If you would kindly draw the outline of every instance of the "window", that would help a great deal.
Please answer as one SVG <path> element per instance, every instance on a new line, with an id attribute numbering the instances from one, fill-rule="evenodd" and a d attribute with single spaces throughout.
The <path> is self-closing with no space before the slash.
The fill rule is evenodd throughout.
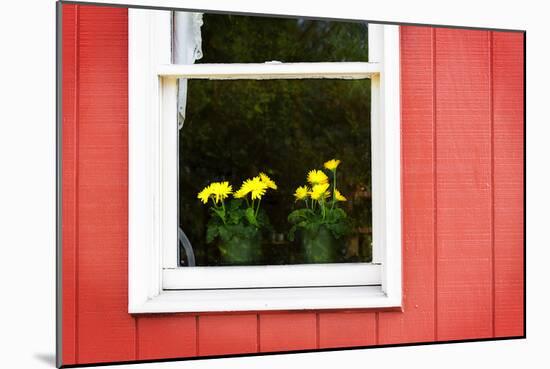
<path id="1" fill-rule="evenodd" d="M 400 156 L 398 27 L 368 24 L 356 23 L 219 15 L 130 9 L 129 32 L 129 312 L 161 312 L 390 307 L 401 306 Z M 208 208 L 209 199 L 206 206 L 197 199 L 197 193 L 212 181 L 227 181 L 236 192 L 244 179 L 256 177 L 263 171 L 277 183 L 277 190 L 270 188 L 260 202 L 255 198 L 254 215 L 270 221 L 253 236 L 232 246 L 215 230 L 207 237 L 214 215 Z M 343 160 L 336 172 L 325 170 L 327 185 L 326 209 L 340 208 L 347 217 L 341 234 L 317 227 L 314 238 L 303 228 L 292 234 L 288 214 L 309 204 L 293 201 L 295 188 L 305 183 L 309 169 L 322 169 L 325 161 L 334 158 Z M 223 203 L 245 211 L 247 196 Z M 334 176 L 347 201 L 335 202 Z M 250 251 L 228 257 L 228 247 Z M 310 199 L 309 207 L 325 205 Z M 184 53 L 176 44 L 186 41 Z M 325 232 L 324 240 L 319 241 L 320 228 Z"/>

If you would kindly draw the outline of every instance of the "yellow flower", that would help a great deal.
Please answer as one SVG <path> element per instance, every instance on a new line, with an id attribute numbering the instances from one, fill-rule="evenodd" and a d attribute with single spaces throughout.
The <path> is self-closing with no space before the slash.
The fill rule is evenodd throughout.
<path id="1" fill-rule="evenodd" d="M 296 189 L 294 196 L 296 197 L 296 201 L 300 200 L 304 200 L 308 195 L 310 191 L 310 189 L 306 186 L 301 186 Z"/>
<path id="2" fill-rule="evenodd" d="M 265 173 L 261 172 L 262 173 L 259 173 L 260 180 L 268 186 L 266 187 L 276 190 L 277 188 L 277 186 L 275 182 L 268 177 Z"/>
<path id="3" fill-rule="evenodd" d="M 242 185 L 240 189 L 235 193 L 235 198 L 241 198 L 245 196 L 250 192 L 252 200 L 259 199 L 264 195 L 269 185 L 261 181 L 260 177 L 257 176 L 253 178 L 245 180 Z"/>
<path id="4" fill-rule="evenodd" d="M 332 159 L 324 163 L 324 167 L 329 170 L 334 171 L 335 171 L 338 166 L 339 165 L 341 161 L 337 159 Z"/>
<path id="5" fill-rule="evenodd" d="M 197 198 L 201 200 L 203 204 L 206 204 L 213 193 L 212 192 L 212 185 L 207 185 L 203 190 L 198 193 Z"/>
<path id="6" fill-rule="evenodd" d="M 234 193 L 234 197 L 237 198 L 242 198 L 246 196 L 248 192 L 242 187 Z"/>
<path id="7" fill-rule="evenodd" d="M 224 182 L 217 182 L 213 183 L 210 185 L 211 189 L 211 193 L 215 196 L 215 202 L 217 203 L 226 199 L 232 192 L 232 186 L 226 181 Z"/>
<path id="8" fill-rule="evenodd" d="M 323 184 L 328 183 L 328 178 L 326 174 L 323 171 L 319 170 L 310 170 L 307 177 L 308 182 L 312 184 L 312 185 Z"/>
<path id="9" fill-rule="evenodd" d="M 346 197 L 345 197 L 340 193 L 338 189 L 335 189 L 335 200 L 338 201 L 347 201 Z"/>
<path id="10" fill-rule="evenodd" d="M 324 183 L 322 184 L 318 184 L 314 185 L 311 192 L 310 193 L 311 198 L 314 200 L 318 200 L 322 198 L 326 198 L 330 196 L 330 192 L 327 191 L 330 185 L 328 183 Z"/>

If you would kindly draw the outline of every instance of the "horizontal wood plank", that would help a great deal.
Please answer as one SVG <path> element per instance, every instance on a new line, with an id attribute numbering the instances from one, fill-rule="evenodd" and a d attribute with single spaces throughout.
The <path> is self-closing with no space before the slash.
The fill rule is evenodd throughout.
<path id="1" fill-rule="evenodd" d="M 225 315 L 203 315 L 199 317 L 198 324 L 198 355 L 221 355 L 251 353 L 257 352 L 258 348 L 257 319 L 257 314 L 233 314 Z"/>
<path id="2" fill-rule="evenodd" d="M 342 347 L 365 346 L 376 344 L 376 313 L 372 312 L 358 312 L 351 311 L 347 312 L 341 312 L 319 313 L 319 324 L 318 328 L 319 344 L 319 348 L 333 348 Z"/>
<path id="3" fill-rule="evenodd" d="M 306 312 L 302 313 L 286 312 L 280 313 L 270 313 L 260 314 L 260 352 L 314 349 L 317 348 L 317 317 L 315 313 Z"/>
<path id="4" fill-rule="evenodd" d="M 138 360 L 149 360 L 169 358 L 178 358 L 195 356 L 197 354 L 196 327 L 196 317 L 192 315 L 182 315 L 166 314 L 168 315 L 145 316 L 137 318 L 138 346 L 137 345 Z"/>

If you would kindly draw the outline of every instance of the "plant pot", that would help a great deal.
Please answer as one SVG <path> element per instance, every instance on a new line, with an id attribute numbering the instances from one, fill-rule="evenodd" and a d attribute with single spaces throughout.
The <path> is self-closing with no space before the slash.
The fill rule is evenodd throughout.
<path id="1" fill-rule="evenodd" d="M 306 263 L 330 263 L 338 261 L 338 252 L 339 250 L 337 240 L 329 230 L 325 226 L 320 226 L 317 231 L 313 230 L 305 229 L 302 230 L 302 241 L 304 261 Z"/>
<path id="2" fill-rule="evenodd" d="M 261 252 L 262 246 L 261 232 L 256 230 L 252 236 L 248 237 L 237 235 L 232 235 L 228 240 L 220 240 L 218 247 L 220 252 L 222 264 L 227 265 L 252 265 L 257 264 L 261 261 L 262 251 Z"/>

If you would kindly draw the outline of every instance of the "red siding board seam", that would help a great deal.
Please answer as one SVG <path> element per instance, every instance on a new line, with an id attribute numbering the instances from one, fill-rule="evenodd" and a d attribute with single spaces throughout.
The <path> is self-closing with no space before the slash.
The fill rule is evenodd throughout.
<path id="1" fill-rule="evenodd" d="M 432 38 L 432 95 L 432 123 L 433 127 L 432 132 L 432 152 L 433 180 L 433 199 L 434 203 L 433 218 L 434 255 L 434 283 L 433 287 L 434 291 L 434 340 L 439 341 L 438 321 L 439 313 L 438 301 L 437 296 L 439 295 L 437 290 L 438 284 L 437 277 L 438 273 L 437 266 L 437 84 L 436 51 L 436 28 L 432 28 L 431 36 Z"/>
<path id="2" fill-rule="evenodd" d="M 139 342 L 139 317 L 134 317 L 135 327 L 134 333 L 135 347 L 135 360 L 139 360 L 140 359 Z"/>
<path id="3" fill-rule="evenodd" d="M 74 249 L 75 257 L 75 359 L 76 363 L 79 363 L 79 345 L 77 339 L 79 336 L 79 298 L 79 239 L 79 172 L 78 168 L 79 160 L 79 97 L 80 54 L 79 37 L 79 22 L 80 14 L 78 5 L 75 5 L 75 88 L 74 121 L 74 153 L 75 157 L 74 164 L 74 183 L 75 205 L 75 215 L 74 219 L 75 239 Z"/>
<path id="4" fill-rule="evenodd" d="M 260 314 L 258 312 L 256 315 L 256 320 L 257 328 L 256 333 L 257 347 L 257 351 L 258 353 L 261 352 L 261 342 L 260 338 L 261 336 L 260 332 L 261 332 L 260 318 Z"/>
<path id="5" fill-rule="evenodd" d="M 197 315 L 195 316 L 196 334 L 195 332 L 196 340 L 196 356 L 199 356 L 200 351 L 200 347 L 199 345 L 200 341 L 199 336 L 200 332 L 199 327 L 200 322 L 199 321 L 199 315 Z"/>
<path id="6" fill-rule="evenodd" d="M 491 194 L 491 267 L 492 291 L 491 290 L 492 327 L 492 337 L 495 337 L 495 316 L 496 318 L 495 309 L 495 229 L 494 225 L 495 213 L 495 201 L 494 188 L 495 184 L 494 179 L 494 104 L 494 78 L 493 74 L 494 70 L 493 43 L 493 32 L 489 32 L 488 48 L 489 50 L 489 66 L 490 70 L 489 74 L 490 82 L 490 121 L 491 139 L 490 143 L 491 161 L 491 182 L 490 186 Z"/>

